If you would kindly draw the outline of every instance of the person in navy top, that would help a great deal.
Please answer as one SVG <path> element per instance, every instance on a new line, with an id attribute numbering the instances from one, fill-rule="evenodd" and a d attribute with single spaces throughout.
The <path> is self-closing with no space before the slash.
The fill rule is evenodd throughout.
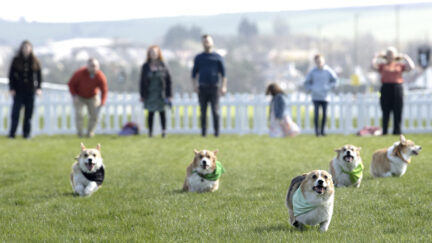
<path id="1" fill-rule="evenodd" d="M 213 51 L 213 44 L 214 46 L 213 38 L 209 35 L 202 35 L 202 41 L 204 52 L 196 56 L 194 60 L 194 65 L 192 71 L 192 79 L 194 92 L 198 93 L 201 115 L 201 120 L 202 136 L 206 136 L 207 124 L 206 120 L 207 108 L 209 102 L 211 106 L 214 129 L 214 135 L 219 137 L 219 95 L 224 95 L 227 90 L 227 80 L 225 74 L 224 62 L 222 56 Z"/>

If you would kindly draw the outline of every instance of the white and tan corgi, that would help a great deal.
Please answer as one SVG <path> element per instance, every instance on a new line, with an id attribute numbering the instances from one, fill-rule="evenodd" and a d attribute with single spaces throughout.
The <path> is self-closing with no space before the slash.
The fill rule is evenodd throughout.
<path id="1" fill-rule="evenodd" d="M 102 184 L 104 180 L 104 175 L 105 173 L 103 161 L 101 154 L 101 147 L 99 143 L 96 148 L 90 149 L 86 148 L 82 142 L 81 144 L 81 151 L 72 167 L 72 172 L 70 176 L 72 187 L 74 192 L 80 196 L 89 196 L 96 191 Z"/>
<path id="2" fill-rule="evenodd" d="M 407 139 L 402 135 L 400 135 L 400 141 L 396 142 L 390 147 L 386 149 L 381 149 L 376 151 L 373 155 L 370 170 L 371 174 L 375 177 L 384 177 L 397 176 L 399 177 L 405 174 L 407 167 L 411 160 L 412 155 L 418 155 L 421 149 L 421 147 L 417 145 L 412 141 Z"/>
<path id="3" fill-rule="evenodd" d="M 334 184 L 337 187 L 350 186 L 359 187 L 362 181 L 364 165 L 363 165 L 360 153 L 361 148 L 350 144 L 348 144 L 339 149 L 336 149 L 337 155 L 334 159 L 330 161 L 329 170 L 332 176 Z"/>
<path id="4" fill-rule="evenodd" d="M 320 225 L 320 230 L 324 232 L 327 231 L 332 218 L 334 197 L 334 187 L 331 175 L 327 171 L 321 170 L 315 170 L 294 178 L 291 182 L 286 198 L 286 206 L 288 207 L 290 219 L 290 224 L 297 228 L 302 229 L 304 225 Z"/>
<path id="5" fill-rule="evenodd" d="M 216 155 L 218 151 L 200 150 L 202 151 L 194 150 L 194 157 L 191 163 L 187 168 L 186 172 L 186 176 L 183 187 L 183 191 L 194 192 L 213 192 L 219 189 L 219 180 L 220 176 L 224 173 L 224 169 L 221 163 L 217 161 Z"/>

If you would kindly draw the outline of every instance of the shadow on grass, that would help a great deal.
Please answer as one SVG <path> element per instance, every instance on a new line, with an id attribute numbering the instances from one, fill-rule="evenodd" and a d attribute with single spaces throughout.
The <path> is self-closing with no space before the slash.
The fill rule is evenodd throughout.
<path id="1" fill-rule="evenodd" d="M 172 194 L 180 194 L 187 193 L 181 189 L 175 189 L 167 193 Z"/>
<path id="2" fill-rule="evenodd" d="M 296 232 L 300 231 L 296 229 L 295 228 L 288 224 L 278 224 L 276 225 L 260 226 L 255 228 L 255 231 L 259 233 L 270 232 L 282 231 L 287 232 Z"/>

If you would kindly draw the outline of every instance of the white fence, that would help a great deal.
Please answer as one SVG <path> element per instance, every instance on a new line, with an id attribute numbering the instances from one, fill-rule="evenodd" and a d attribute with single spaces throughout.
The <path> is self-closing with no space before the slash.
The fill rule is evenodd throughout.
<path id="1" fill-rule="evenodd" d="M 229 94 L 220 99 L 221 119 L 221 134 L 256 134 L 261 135 L 268 133 L 268 113 L 269 97 L 261 95 L 237 94 L 233 95 Z M 327 133 L 350 134 L 354 133 L 364 126 L 380 126 L 381 116 L 378 94 L 356 95 L 347 94 L 345 95 L 332 96 L 328 108 Z M 72 101 L 67 91 L 45 89 L 42 96 L 36 98 L 35 109 L 32 121 L 32 135 L 45 134 L 49 135 L 60 134 L 76 134 L 76 129 Z M 141 133 L 146 133 L 145 122 L 146 113 L 143 109 L 138 94 L 116 94 L 111 92 L 108 96 L 107 104 L 101 109 L 99 122 L 96 132 L 98 134 L 114 134 L 119 132 L 123 124 L 129 121 L 136 122 L 140 127 Z M 196 95 L 183 94 L 175 96 L 173 100 L 173 108 L 167 112 L 167 132 L 173 134 L 200 134 L 199 107 Z M 403 115 L 404 119 L 403 133 L 425 133 L 432 132 L 432 95 L 428 93 L 406 93 Z M 290 96 L 290 105 L 293 119 L 301 128 L 304 134 L 314 133 L 313 124 L 313 106 L 309 96 L 299 93 Z M 6 89 L 1 89 L 0 94 L 0 135 L 6 135 L 9 129 L 10 121 L 10 114 L 12 99 L 7 94 Z M 155 115 L 155 134 L 160 130 L 158 116 Z M 212 134 L 212 119 L 208 119 L 209 134 Z"/>

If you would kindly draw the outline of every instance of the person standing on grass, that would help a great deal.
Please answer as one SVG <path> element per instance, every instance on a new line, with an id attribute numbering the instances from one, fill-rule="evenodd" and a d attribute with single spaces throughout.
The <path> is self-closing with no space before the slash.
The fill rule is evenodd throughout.
<path id="1" fill-rule="evenodd" d="M 398 54 L 396 48 L 390 46 L 386 51 L 385 55 L 376 54 L 372 61 L 372 68 L 380 73 L 382 86 L 381 87 L 380 105 L 383 113 L 382 125 L 383 129 L 383 135 L 388 134 L 388 125 L 391 111 L 393 113 L 393 121 L 394 123 L 393 134 L 397 135 L 402 133 L 401 128 L 403 104 L 403 82 L 402 73 L 410 71 L 416 67 L 409 56 L 405 54 Z"/>
<path id="2" fill-rule="evenodd" d="M 307 75 L 304 84 L 305 89 L 312 94 L 312 99 L 314 107 L 314 120 L 315 136 L 326 136 L 325 127 L 327 116 L 328 94 L 330 90 L 336 86 L 337 80 L 337 75 L 329 66 L 325 64 L 325 59 L 321 54 L 317 54 L 314 56 L 314 60 L 316 67 L 311 70 Z M 320 106 L 322 110 L 322 118 L 321 125 L 319 128 L 319 110 Z"/>
<path id="3" fill-rule="evenodd" d="M 68 83 L 69 89 L 72 96 L 75 112 L 77 131 L 77 135 L 82 138 L 83 134 L 83 109 L 86 105 L 89 115 L 89 120 L 86 137 L 93 137 L 95 129 L 97 124 L 99 111 L 106 102 L 108 90 L 108 86 L 106 78 L 104 74 L 100 69 L 99 62 L 94 58 L 90 58 L 87 63 L 87 66 L 79 69 L 72 76 Z M 100 91 L 101 96 L 98 95 Z"/>
<path id="4" fill-rule="evenodd" d="M 172 96 L 171 79 L 170 74 L 164 62 L 160 47 L 155 45 L 149 47 L 147 53 L 147 61 L 142 65 L 140 84 L 140 92 L 141 100 L 144 104 L 144 108 L 148 110 L 148 133 L 149 137 L 152 137 L 154 112 L 159 112 L 162 131 L 162 137 L 165 137 L 166 133 L 166 127 L 165 104 L 171 104 Z"/>
<path id="5" fill-rule="evenodd" d="M 227 80 L 225 74 L 224 60 L 220 55 L 213 51 L 213 44 L 214 46 L 213 38 L 209 35 L 202 35 L 202 41 L 204 52 L 196 56 L 194 60 L 194 65 L 192 71 L 192 80 L 194 92 L 198 93 L 201 115 L 201 127 L 202 131 L 201 134 L 204 138 L 206 135 L 206 130 L 207 126 L 206 122 L 207 114 L 207 106 L 210 102 L 212 112 L 214 131 L 214 136 L 218 138 L 220 129 L 219 120 L 219 95 L 224 95 L 227 91 Z"/>
<path id="6" fill-rule="evenodd" d="M 21 107 L 24 106 L 23 135 L 24 139 L 29 139 L 31 130 L 31 120 L 33 112 L 35 98 L 35 94 L 41 95 L 41 86 L 42 80 L 41 69 L 41 65 L 39 61 L 33 53 L 33 49 L 32 44 L 26 40 L 21 43 L 18 53 L 13 59 L 10 67 L 9 76 L 9 92 L 13 99 L 13 103 L 11 115 L 11 120 L 12 120 L 8 137 L 11 138 L 15 138 L 15 134 L 18 126 Z"/>

